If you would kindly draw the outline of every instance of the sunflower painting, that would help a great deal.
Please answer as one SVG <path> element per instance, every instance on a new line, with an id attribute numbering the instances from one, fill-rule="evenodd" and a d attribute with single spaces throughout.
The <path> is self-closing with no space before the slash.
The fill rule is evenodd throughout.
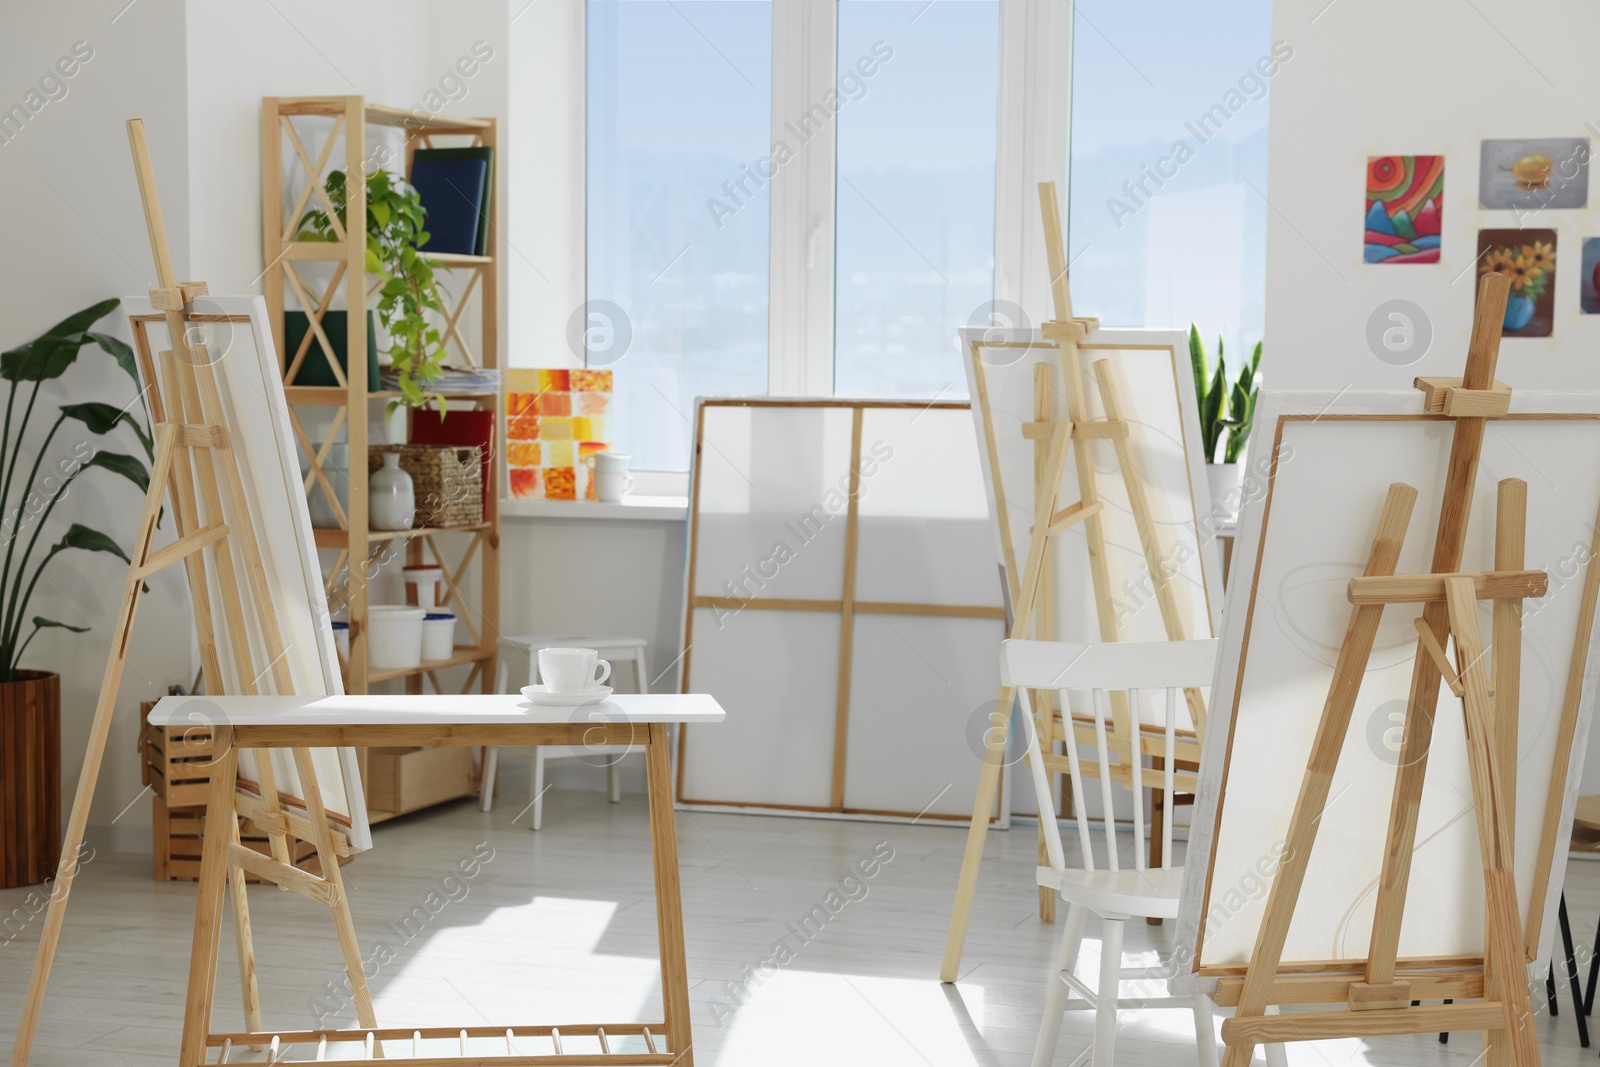
<path id="1" fill-rule="evenodd" d="M 1510 278 L 1511 287 L 1504 319 L 1504 337 L 1545 337 L 1552 333 L 1557 245 L 1556 231 L 1549 229 L 1497 229 L 1480 231 L 1478 241 L 1478 274 L 1501 273 Z"/>
<path id="2" fill-rule="evenodd" d="M 1367 174 L 1364 260 L 1368 263 L 1438 263 L 1440 258 L 1440 236 L 1444 156 L 1382 156 L 1369 158 Z"/>

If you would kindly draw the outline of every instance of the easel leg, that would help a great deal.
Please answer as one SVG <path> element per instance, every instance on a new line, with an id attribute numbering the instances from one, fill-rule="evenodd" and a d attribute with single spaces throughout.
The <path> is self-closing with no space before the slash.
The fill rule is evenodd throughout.
<path id="1" fill-rule="evenodd" d="M 671 791 L 668 727 L 664 724 L 650 724 L 647 728 L 647 775 L 664 1015 L 670 1050 L 677 1053 L 676 1063 L 684 1067 L 693 1065 L 687 973 L 674 810 Z"/>
<path id="2" fill-rule="evenodd" d="M 1504 840 L 1501 803 L 1505 787 L 1498 770 L 1493 729 L 1493 707 L 1478 624 L 1476 595 L 1471 578 L 1457 577 L 1445 579 L 1448 625 L 1454 638 L 1465 711 L 1468 756 L 1479 834 L 1489 922 L 1485 934 L 1486 966 L 1491 966 L 1504 1010 L 1505 1026 L 1513 1067 L 1536 1067 L 1539 1059 L 1522 950 L 1522 929 L 1512 871 L 1509 843 Z"/>
<path id="3" fill-rule="evenodd" d="M 247 1031 L 259 1032 L 263 1026 L 260 1005 L 260 1000 L 247 898 L 246 876 L 242 868 L 231 867 L 229 871 L 229 899 L 231 908 L 240 976 L 242 998 Z M 234 820 L 232 843 L 237 845 L 242 843 L 237 820 Z"/>
<path id="4" fill-rule="evenodd" d="M 329 906 L 339 943 L 360 1025 L 369 1028 L 376 1027 L 376 1019 L 352 918 L 326 811 L 322 801 L 310 750 L 299 748 L 293 750 L 297 775 L 300 780 L 308 816 L 314 829 L 321 876 L 335 891 Z M 263 752 L 260 763 L 266 764 L 267 753 Z"/>
<path id="5" fill-rule="evenodd" d="M 33 971 L 13 1045 L 11 1067 L 26 1067 L 64 918 L 68 899 L 76 875 L 94 791 L 106 749 L 133 624 L 141 596 L 142 583 L 131 567 L 116 626 L 113 632 L 109 660 L 100 692 L 36 955 Z M 171 472 L 177 429 L 167 424 L 156 428 L 157 446 L 151 469 L 150 490 L 146 499 L 132 558 L 139 564 L 148 558 L 164 491 Z"/>
<path id="6" fill-rule="evenodd" d="M 230 867 L 230 848 L 237 833 L 235 800 L 238 760 L 237 750 L 233 748 L 231 727 L 219 725 L 213 728 L 213 744 L 224 753 L 213 765 L 201 867 L 179 1067 L 203 1067 L 214 996 L 223 907 Z"/>
<path id="7" fill-rule="evenodd" d="M 1014 696 L 1010 687 L 1001 689 L 986 737 L 986 744 L 971 821 L 969 826 L 940 976 L 942 982 L 950 983 L 956 980 L 983 853 L 1000 780 L 1000 772 L 1007 741 Z"/>
<path id="8" fill-rule="evenodd" d="M 1350 722 L 1361 679 L 1368 663 L 1384 609 L 1379 604 L 1353 607 L 1334 670 L 1334 680 L 1326 700 L 1286 837 L 1281 866 L 1270 890 L 1265 914 L 1252 952 L 1244 986 L 1235 1013 L 1235 1019 L 1264 1015 L 1308 865 L 1309 859 Z M 1390 485 L 1364 572 L 1368 576 L 1393 574 L 1417 494 L 1413 488 L 1399 483 Z M 1247 1040 L 1227 1045 L 1223 1067 L 1249 1067 L 1255 1042 Z"/>

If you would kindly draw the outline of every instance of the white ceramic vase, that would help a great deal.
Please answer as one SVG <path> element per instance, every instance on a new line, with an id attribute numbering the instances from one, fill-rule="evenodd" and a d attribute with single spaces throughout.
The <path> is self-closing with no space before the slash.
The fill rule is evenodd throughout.
<path id="1" fill-rule="evenodd" d="M 1242 466 L 1237 463 L 1207 463 L 1205 467 L 1210 492 L 1212 516 L 1223 525 L 1231 525 L 1237 521 L 1242 495 L 1240 491 Z"/>
<path id="2" fill-rule="evenodd" d="M 383 466 L 370 475 L 368 499 L 369 527 L 389 531 L 410 529 L 413 525 L 415 510 L 415 496 L 413 480 L 399 465 L 399 453 L 383 453 Z"/>

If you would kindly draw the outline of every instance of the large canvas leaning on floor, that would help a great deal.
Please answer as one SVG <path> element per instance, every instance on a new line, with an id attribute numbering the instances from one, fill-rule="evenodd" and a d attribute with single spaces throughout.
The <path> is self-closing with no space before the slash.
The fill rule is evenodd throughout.
<path id="1" fill-rule="evenodd" d="M 1148 500 L 1163 574 L 1172 589 L 1185 639 L 1213 638 L 1221 617 L 1222 595 L 1218 525 L 1207 483 L 1186 335 L 1182 330 L 1093 328 L 1078 345 L 1090 418 L 1105 418 L 1094 365 L 1109 362 L 1129 429 L 1128 450 Z M 1058 420 L 1068 418 L 1067 398 L 1062 389 L 1060 349 L 1037 330 L 963 328 L 963 353 L 979 440 L 985 450 L 984 477 L 1003 587 L 1021 579 L 1034 521 L 1035 442 L 1024 437 L 1023 425 L 1034 418 L 1034 367 L 1047 364 L 1054 384 L 1053 413 Z M 1152 577 L 1111 441 L 1074 442 L 1092 447 L 1115 614 L 1120 640 L 1153 641 L 1169 639 L 1153 590 Z M 1101 641 L 1083 523 L 1053 537 L 1052 582 L 1044 592 L 1052 599 L 1053 639 L 1065 641 Z M 1057 506 L 1077 501 L 1080 495 L 1073 467 L 1069 463 Z"/>
<path id="2" fill-rule="evenodd" d="M 1178 942 L 1186 964 L 1174 987 L 1189 991 L 1210 989 L 1218 977 L 1239 975 L 1249 962 L 1351 612 L 1347 581 L 1363 571 L 1388 485 L 1403 482 L 1419 492 L 1395 573 L 1426 573 L 1433 552 L 1454 428 L 1452 419 L 1425 413 L 1422 392 L 1262 395 L 1253 441 L 1270 466 L 1264 493 L 1244 508 L 1188 850 Z M 1527 485 L 1526 566 L 1549 572 L 1548 595 L 1524 601 L 1515 790 L 1515 885 L 1529 953 L 1542 957 L 1550 942 L 1565 863 L 1565 833 L 1572 818 L 1596 682 L 1593 617 L 1600 562 L 1600 394 L 1512 392 L 1510 416 L 1489 420 L 1471 501 L 1461 570 L 1494 570 L 1497 482 L 1521 478 Z M 1391 604 L 1383 613 L 1288 934 L 1280 972 L 1358 970 L 1368 951 L 1417 641 L 1418 604 Z M 1461 699 L 1441 685 L 1399 941 L 1400 967 L 1482 957 L 1485 904 Z M 1486 644 L 1493 601 L 1479 601 Z"/>
<path id="3" fill-rule="evenodd" d="M 1005 609 L 994 573 L 976 444 L 966 403 L 831 400 L 704 400 L 698 405 L 689 533 L 682 691 L 711 693 L 730 713 L 717 729 L 686 729 L 679 746 L 677 798 L 684 805 L 842 816 L 960 818 L 969 810 L 996 686 Z"/>
<path id="4" fill-rule="evenodd" d="M 283 640 L 295 695 L 339 695 L 343 689 L 323 584 L 276 351 L 262 297 L 198 297 L 192 304 L 188 344 L 204 344 L 216 379 L 243 482 L 250 514 Z M 353 749 L 313 749 L 312 756 L 324 805 L 358 850 L 372 846 L 355 754 Z M 170 348 L 164 319 L 144 296 L 126 298 L 137 352 L 153 357 Z M 242 693 L 213 567 L 207 567 L 225 693 Z M 272 752 L 273 768 L 280 794 L 289 800 L 304 796 L 289 750 Z M 245 619 L 253 662 L 269 663 L 256 619 Z M 240 777 L 253 781 L 257 755 L 249 749 L 240 751 Z M 270 692 L 274 681 L 269 670 L 254 680 L 259 692 Z M 208 725 L 203 697 L 197 700 L 197 725 Z"/>

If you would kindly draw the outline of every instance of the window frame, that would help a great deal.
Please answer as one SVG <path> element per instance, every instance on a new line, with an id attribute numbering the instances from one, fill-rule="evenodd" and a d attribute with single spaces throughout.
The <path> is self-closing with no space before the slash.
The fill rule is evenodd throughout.
<path id="1" fill-rule="evenodd" d="M 1037 325 L 1053 313 L 1035 186 L 1038 181 L 1055 180 L 1063 207 L 1067 201 L 1072 0 L 998 0 L 1000 40 L 995 189 L 994 301 L 1020 310 L 1021 321 L 1001 325 Z M 769 189 L 768 396 L 812 398 L 834 396 L 835 327 L 836 129 L 834 137 L 814 139 L 793 163 L 774 171 Z M 772 130 L 808 110 L 836 85 L 838 74 L 838 0 L 772 0 Z M 573 180 L 578 190 L 587 188 L 587 103 L 584 98 L 587 19 L 585 2 L 575 69 L 579 107 Z M 637 470 L 635 491 L 648 495 L 687 495 L 688 472 Z M 587 203 L 581 204 L 584 235 L 577 252 L 576 277 L 587 280 Z"/>

